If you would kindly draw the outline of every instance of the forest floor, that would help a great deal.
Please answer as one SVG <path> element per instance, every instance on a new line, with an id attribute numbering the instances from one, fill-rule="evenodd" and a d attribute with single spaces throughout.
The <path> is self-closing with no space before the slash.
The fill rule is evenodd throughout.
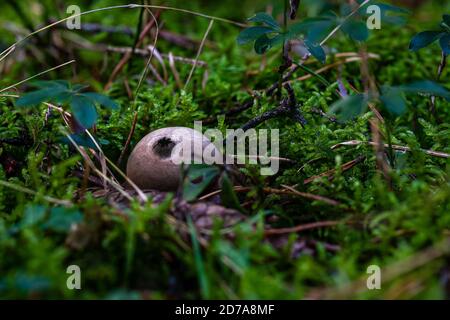
<path id="1" fill-rule="evenodd" d="M 43 27 L 66 16 L 65 9 L 56 8 L 52 1 L 25 0 L 18 5 L 1 4 L 1 40 L 0 75 L 0 298 L 163 299 L 326 299 L 444 299 L 450 297 L 450 110 L 446 99 L 436 96 L 433 113 L 430 93 L 446 95 L 450 68 L 444 68 L 439 80 L 436 74 L 442 55 L 437 42 L 416 52 L 409 50 L 410 41 L 419 31 L 436 29 L 450 3 L 412 9 L 404 25 L 383 24 L 381 30 L 371 30 L 367 41 L 357 42 L 339 30 L 323 44 L 327 57 L 323 64 L 313 57 L 305 58 L 302 42 L 291 41 L 289 56 L 295 64 L 286 67 L 283 86 L 278 87 L 284 48 L 276 46 L 262 55 L 256 54 L 251 44 L 238 45 L 237 39 L 244 26 L 256 25 L 245 19 L 259 12 L 271 12 L 281 25 L 283 21 L 282 6 L 265 6 L 261 1 L 225 1 L 221 4 L 204 1 L 167 1 L 166 5 L 193 11 L 183 12 L 162 8 L 111 9 L 81 16 L 82 30 L 67 30 L 64 22 L 49 28 Z M 178 193 L 133 189 L 123 176 L 128 156 L 140 139 L 153 130 L 174 126 L 194 127 L 194 121 L 202 121 L 203 129 L 221 130 L 247 128 L 279 130 L 279 171 L 274 175 L 261 175 L 259 164 L 239 165 L 239 179 L 226 179 L 223 167 L 213 172 L 222 175 L 221 186 L 191 185 L 189 171 Z M 348 99 L 361 93 L 409 85 L 418 81 L 432 88 L 405 96 L 405 109 L 398 113 L 400 91 L 384 95 L 388 100 L 374 98 L 369 104 L 348 103 Z M 74 96 L 57 96 L 58 84 L 74 90 L 98 92 L 96 113 L 78 112 Z M 313 4 L 321 1 L 302 1 L 295 23 L 315 14 Z M 81 271 L 81 290 L 71 290 L 67 285 L 73 264 Z M 110 6 L 111 1 L 81 1 L 81 11 Z M 367 279 L 379 270 L 381 274 L 381 289 L 370 290 Z M 87 135 L 80 123 L 96 122 Z M 46 102 L 36 95 L 36 86 L 45 91 Z M 212 168 L 197 168 L 205 180 Z M 22 41 L 24 36 L 39 28 L 45 29 Z M 434 86 L 424 80 L 439 82 L 441 87 Z M 18 39 L 20 44 L 7 51 Z"/>

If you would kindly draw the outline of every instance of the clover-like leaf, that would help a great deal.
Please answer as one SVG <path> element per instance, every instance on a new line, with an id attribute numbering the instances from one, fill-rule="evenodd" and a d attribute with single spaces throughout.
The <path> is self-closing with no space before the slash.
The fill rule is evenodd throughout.
<path id="1" fill-rule="evenodd" d="M 428 80 L 422 80 L 424 81 L 419 81 L 415 82 L 405 85 L 398 87 L 401 89 L 405 92 L 414 93 L 419 93 L 437 96 L 447 98 L 445 99 L 450 99 L 450 93 L 447 89 L 440 85 L 435 82 Z"/>
<path id="2" fill-rule="evenodd" d="M 381 103 L 382 101 L 388 111 L 396 115 L 402 114 L 406 109 L 406 102 L 403 91 L 400 88 L 385 86 L 382 89 L 383 94 L 380 97 Z"/>
<path id="3" fill-rule="evenodd" d="M 350 20 L 345 23 L 344 23 L 342 27 L 342 31 L 349 36 L 352 40 L 359 41 L 365 41 L 367 40 L 369 36 L 369 32 L 366 23 L 362 21 L 352 20 Z"/>
<path id="4" fill-rule="evenodd" d="M 183 198 L 187 201 L 192 201 L 196 199 L 211 183 L 218 175 L 221 171 L 217 167 L 204 164 L 193 164 L 195 165 L 190 165 L 187 171 L 187 174 L 183 183 Z"/>
<path id="5" fill-rule="evenodd" d="M 119 107 L 118 103 L 106 96 L 98 93 L 91 92 L 87 92 L 80 95 L 86 97 L 91 100 L 95 103 L 110 109 L 115 110 L 119 109 Z"/>
<path id="6" fill-rule="evenodd" d="M 417 34 L 413 37 L 411 41 L 409 46 L 410 50 L 415 51 L 416 51 L 425 47 L 426 47 L 434 42 L 444 35 L 446 34 L 440 31 L 425 31 Z"/>
<path id="7" fill-rule="evenodd" d="M 50 214 L 48 219 L 42 228 L 58 232 L 65 232 L 69 231 L 72 224 L 78 223 L 83 220 L 83 215 L 78 210 L 71 208 L 59 207 L 55 207 L 50 210 Z"/>
<path id="8" fill-rule="evenodd" d="M 313 56 L 322 63 L 325 63 L 326 59 L 326 55 L 324 50 L 321 45 L 310 41 L 311 40 L 307 39 L 305 41 L 305 45 L 311 54 Z"/>
<path id="9" fill-rule="evenodd" d="M 282 30 L 280 26 L 276 20 L 270 15 L 266 13 L 262 12 L 258 13 L 257 13 L 252 17 L 248 19 L 248 20 L 252 22 L 262 23 L 266 25 L 275 31 L 280 31 Z"/>
<path id="10" fill-rule="evenodd" d="M 445 55 L 449 55 L 450 53 L 450 34 L 444 34 L 439 40 L 440 46 L 442 50 L 442 51 Z"/>
<path id="11" fill-rule="evenodd" d="M 71 101 L 71 108 L 76 120 L 85 128 L 88 129 L 92 127 L 96 123 L 97 117 L 97 113 L 94 102 L 88 98 L 81 95 L 74 95 Z"/>
<path id="12" fill-rule="evenodd" d="M 16 100 L 15 105 L 18 107 L 23 107 L 36 106 L 44 102 L 48 101 L 53 97 L 55 93 L 55 89 L 51 88 L 47 88 L 45 89 L 38 90 L 36 91 L 30 92 L 21 96 L 20 98 Z"/>
<path id="13" fill-rule="evenodd" d="M 346 121 L 351 119 L 363 113 L 367 108 L 367 97 L 363 94 L 358 94 L 356 95 L 348 96 L 338 101 L 332 105 L 330 109 L 330 113 L 336 115 L 338 119 L 342 121 Z"/>
<path id="14" fill-rule="evenodd" d="M 257 54 L 263 54 L 269 50 L 271 48 L 282 43 L 283 43 L 284 38 L 284 34 L 279 34 L 274 37 L 270 38 L 266 35 L 261 36 L 261 37 L 256 40 L 254 45 L 254 49 Z"/>
<path id="15" fill-rule="evenodd" d="M 256 26 L 254 27 L 250 27 L 246 29 L 243 30 L 238 36 L 237 41 L 239 45 L 254 41 L 264 35 L 275 31 L 271 28 L 262 26 Z"/>
<path id="16" fill-rule="evenodd" d="M 290 40 L 298 37 L 301 35 L 305 35 L 310 41 L 314 42 L 318 42 L 322 40 L 330 31 L 337 23 L 336 21 L 336 17 L 332 16 L 320 16 L 322 17 L 308 18 L 303 21 L 299 23 L 295 23 L 288 28 L 288 33 Z"/>

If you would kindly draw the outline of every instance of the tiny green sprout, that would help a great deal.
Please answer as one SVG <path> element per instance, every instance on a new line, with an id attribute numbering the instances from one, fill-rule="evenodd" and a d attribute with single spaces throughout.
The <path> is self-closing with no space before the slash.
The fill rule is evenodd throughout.
<path id="1" fill-rule="evenodd" d="M 60 80 L 53 81 L 36 81 L 31 84 L 38 89 L 23 95 L 16 101 L 16 107 L 25 107 L 36 106 L 44 102 L 50 102 L 64 106 L 69 106 L 77 122 L 84 128 L 88 129 L 94 126 L 98 117 L 96 107 L 98 105 L 114 110 L 120 108 L 117 103 L 106 96 L 95 92 L 82 92 L 88 86 L 76 84 L 72 86 L 68 81 Z"/>
<path id="2" fill-rule="evenodd" d="M 409 48 L 413 51 L 417 51 L 423 48 L 427 47 L 438 40 L 442 51 L 445 56 L 450 54 L 450 14 L 444 14 L 442 20 L 440 24 L 440 30 L 430 30 L 421 32 L 415 35 L 411 40 Z"/>

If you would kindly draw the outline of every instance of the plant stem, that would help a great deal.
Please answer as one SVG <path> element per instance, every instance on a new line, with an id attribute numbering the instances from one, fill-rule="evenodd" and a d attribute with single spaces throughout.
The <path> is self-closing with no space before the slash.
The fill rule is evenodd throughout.
<path id="1" fill-rule="evenodd" d="M 286 40 L 283 40 L 282 49 L 282 57 L 281 64 L 279 68 L 278 92 L 278 97 L 281 97 L 282 90 L 283 84 L 283 79 L 284 71 L 289 67 L 288 64 L 289 64 L 288 60 L 289 60 L 287 56 L 288 54 L 286 46 L 287 42 Z M 283 21 L 283 32 L 286 32 L 287 30 L 288 0 L 284 0 Z"/>
<path id="2" fill-rule="evenodd" d="M 141 8 L 141 10 L 139 14 L 138 23 L 136 29 L 135 37 L 132 49 L 132 55 L 134 55 L 136 49 L 139 42 L 139 38 L 142 30 L 143 20 L 144 16 L 145 8 Z M 127 65 L 127 71 L 131 70 L 133 60 L 130 58 Z M 143 1 L 141 1 L 141 4 L 143 4 Z"/>
<path id="3" fill-rule="evenodd" d="M 441 56 L 441 60 L 438 68 L 437 77 L 437 81 L 439 81 L 444 70 L 446 66 L 447 62 L 447 56 L 442 50 Z M 437 123 L 438 121 L 439 124 L 440 120 L 437 114 L 435 106 L 436 98 L 437 97 L 433 96 L 431 98 L 431 105 L 430 110 L 436 121 Z"/>
<path id="4" fill-rule="evenodd" d="M 386 121 L 385 124 L 387 138 L 388 146 L 388 152 L 387 152 L 390 164 L 392 168 L 395 168 L 395 158 L 393 146 L 392 141 L 392 131 L 393 131 L 390 123 L 388 122 L 390 121 Z"/>

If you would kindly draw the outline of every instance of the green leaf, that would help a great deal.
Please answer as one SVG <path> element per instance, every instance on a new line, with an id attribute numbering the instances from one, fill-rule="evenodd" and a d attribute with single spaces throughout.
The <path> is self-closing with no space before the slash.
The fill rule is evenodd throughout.
<path id="1" fill-rule="evenodd" d="M 279 34 L 274 37 L 270 38 L 265 35 L 264 35 L 256 40 L 254 45 L 254 49 L 257 54 L 263 54 L 273 47 L 279 45 L 283 43 L 285 39 L 285 34 Z"/>
<path id="2" fill-rule="evenodd" d="M 45 89 L 43 90 L 39 90 L 28 93 L 23 95 L 18 99 L 17 99 L 15 103 L 16 107 L 22 107 L 35 106 L 45 101 L 49 100 L 53 93 L 54 92 L 50 89 Z"/>
<path id="3" fill-rule="evenodd" d="M 277 31 L 281 31 L 281 28 L 277 21 L 270 15 L 266 13 L 262 12 L 258 13 L 257 13 L 252 17 L 248 19 L 248 20 L 252 22 L 263 23 L 270 27 L 274 30 Z"/>
<path id="4" fill-rule="evenodd" d="M 361 114 L 366 111 L 367 105 L 367 100 L 365 94 L 356 94 L 358 95 L 348 96 L 338 101 L 332 105 L 330 109 L 330 113 L 336 115 L 339 120 L 343 121 L 347 121 Z"/>
<path id="5" fill-rule="evenodd" d="M 406 101 L 402 90 L 398 88 L 386 86 L 382 88 L 383 95 L 380 96 L 380 99 L 384 104 L 387 110 L 395 115 L 399 115 L 403 113 L 406 109 Z"/>
<path id="6" fill-rule="evenodd" d="M 416 93 L 421 93 L 426 94 L 443 97 L 449 99 L 450 97 L 450 93 L 447 89 L 440 85 L 432 81 L 426 80 L 422 81 L 419 81 L 399 87 L 400 88 L 405 92 Z"/>
<path id="7" fill-rule="evenodd" d="M 199 286 L 201 290 L 202 296 L 204 299 L 208 299 L 210 296 L 210 287 L 208 279 L 203 261 L 201 250 L 197 234 L 196 229 L 192 220 L 191 216 L 187 216 L 187 221 L 192 243 L 194 256 L 195 265 L 198 276 Z"/>
<path id="8" fill-rule="evenodd" d="M 36 223 L 40 222 L 45 218 L 46 212 L 46 207 L 39 205 L 28 205 L 25 210 L 24 215 L 20 223 L 20 227 L 23 228 L 35 225 Z"/>
<path id="9" fill-rule="evenodd" d="M 43 228 L 58 232 L 65 232 L 69 231 L 72 224 L 81 222 L 83 218 L 82 213 L 75 209 L 70 209 L 62 207 L 55 207 L 50 210 L 50 215 L 47 221 L 43 226 Z"/>
<path id="10" fill-rule="evenodd" d="M 383 13 L 386 12 L 390 11 L 393 12 L 405 14 L 409 14 L 410 12 L 410 11 L 404 8 L 385 3 L 374 3 L 371 5 L 376 5 L 380 8 Z M 372 4 L 367 4 L 370 5 Z"/>
<path id="11" fill-rule="evenodd" d="M 416 51 L 425 47 L 426 47 L 437 40 L 438 39 L 445 34 L 445 33 L 438 31 L 425 31 L 417 34 L 413 37 L 410 43 L 409 48 L 410 50 L 415 51 Z"/>
<path id="12" fill-rule="evenodd" d="M 324 49 L 319 44 L 311 42 L 309 39 L 306 39 L 305 41 L 305 45 L 311 54 L 313 56 L 322 63 L 325 63 L 326 59 L 326 55 Z"/>
<path id="13" fill-rule="evenodd" d="M 187 201 L 192 201 L 196 199 L 211 183 L 218 175 L 220 171 L 218 167 L 202 164 L 195 164 L 189 166 L 185 180 L 183 184 L 183 198 Z"/>
<path id="14" fill-rule="evenodd" d="M 244 211 L 240 204 L 237 196 L 233 188 L 233 185 L 230 180 L 227 174 L 225 173 L 224 173 L 221 178 L 222 181 L 221 186 L 221 200 L 223 205 L 227 207 L 235 209 L 242 212 Z"/>
<path id="15" fill-rule="evenodd" d="M 254 45 L 254 49 L 257 54 L 263 54 L 271 48 L 270 40 L 271 39 L 266 36 L 268 35 L 263 35 L 256 40 Z"/>
<path id="16" fill-rule="evenodd" d="M 17 99 L 15 104 L 17 107 L 21 107 L 36 106 L 44 102 L 50 101 L 54 98 L 58 98 L 61 95 L 65 95 L 65 89 L 49 88 L 45 88 L 47 89 L 43 89 L 30 92 L 23 95 L 18 99 Z M 59 100 L 61 99 L 56 99 Z"/>
<path id="17" fill-rule="evenodd" d="M 313 42 L 318 42 L 322 40 L 336 24 L 336 21 L 334 17 L 320 17 L 316 18 L 310 18 L 306 19 L 302 22 L 291 25 L 288 30 L 289 38 L 292 39 L 297 38 L 300 34 L 306 35 L 306 38 Z"/>
<path id="18" fill-rule="evenodd" d="M 450 53 L 450 34 L 446 34 L 439 39 L 441 40 L 439 40 L 442 51 L 445 55 L 449 55 Z"/>
<path id="19" fill-rule="evenodd" d="M 366 23 L 361 21 L 349 20 L 351 21 L 346 22 L 342 27 L 342 31 L 349 36 L 352 40 L 359 41 L 365 41 L 367 40 L 369 36 L 369 32 Z"/>
<path id="20" fill-rule="evenodd" d="M 241 45 L 250 42 L 254 41 L 263 35 L 274 32 L 274 30 L 270 28 L 266 27 L 262 27 L 258 26 L 259 27 L 251 27 L 244 30 L 240 33 L 237 39 L 238 44 Z"/>
<path id="21" fill-rule="evenodd" d="M 100 105 L 108 108 L 112 110 L 116 110 L 119 109 L 119 104 L 114 101 L 108 97 L 104 95 L 97 93 L 91 92 L 87 92 L 89 93 L 84 93 L 80 95 L 86 97 L 88 97 L 87 98 Z"/>
<path id="22" fill-rule="evenodd" d="M 88 129 L 92 127 L 96 122 L 97 118 L 97 114 L 95 106 L 93 102 L 89 99 L 83 96 L 79 95 L 74 95 L 71 101 L 71 108 L 76 120 L 85 128 Z"/>

